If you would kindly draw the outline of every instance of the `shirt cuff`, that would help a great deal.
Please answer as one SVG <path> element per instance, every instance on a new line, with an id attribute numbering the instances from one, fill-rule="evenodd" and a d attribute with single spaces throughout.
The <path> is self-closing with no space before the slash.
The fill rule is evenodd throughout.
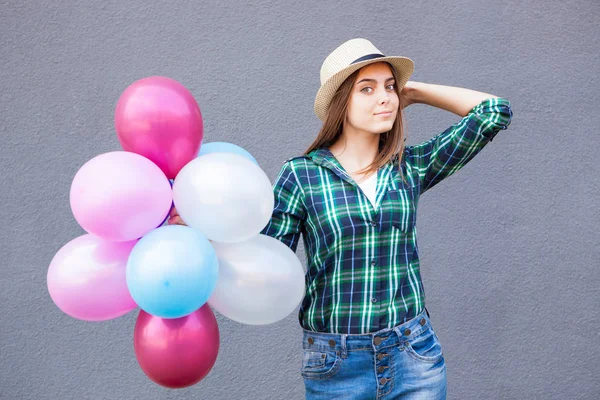
<path id="1" fill-rule="evenodd" d="M 497 97 L 499 98 L 489 98 L 482 101 L 470 110 L 469 115 L 474 117 L 479 120 L 480 124 L 483 128 L 481 133 L 491 141 L 500 130 L 505 130 L 510 124 L 513 115 L 509 100 L 505 98 Z"/>

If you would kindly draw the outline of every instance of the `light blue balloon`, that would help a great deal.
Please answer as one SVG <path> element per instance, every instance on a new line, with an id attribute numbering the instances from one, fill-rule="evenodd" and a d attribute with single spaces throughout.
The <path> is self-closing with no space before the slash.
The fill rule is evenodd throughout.
<path id="1" fill-rule="evenodd" d="M 246 150 L 239 146 L 226 142 L 214 142 L 210 143 L 202 144 L 198 155 L 199 157 L 203 155 L 218 152 L 225 152 L 234 153 L 245 157 L 253 162 L 257 165 L 259 164 L 254 157 Z"/>
<path id="2" fill-rule="evenodd" d="M 143 236 L 133 248 L 128 259 L 126 270 L 126 280 L 131 296 L 140 308 L 152 315 L 164 318 L 177 318 L 185 316 L 197 310 L 206 303 L 214 290 L 218 279 L 218 261 L 214 250 L 208 239 L 199 231 L 186 226 L 176 225 L 168 225 L 156 229 Z"/>

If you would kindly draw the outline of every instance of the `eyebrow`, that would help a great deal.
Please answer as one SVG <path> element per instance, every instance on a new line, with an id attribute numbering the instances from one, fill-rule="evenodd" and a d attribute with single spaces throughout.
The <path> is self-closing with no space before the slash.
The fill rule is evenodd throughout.
<path id="1" fill-rule="evenodd" d="M 360 81 L 356 83 L 359 84 L 363 82 L 378 82 L 374 79 L 366 78 L 361 80 Z M 390 81 L 395 80 L 394 77 L 390 77 L 386 79 L 386 83 Z"/>

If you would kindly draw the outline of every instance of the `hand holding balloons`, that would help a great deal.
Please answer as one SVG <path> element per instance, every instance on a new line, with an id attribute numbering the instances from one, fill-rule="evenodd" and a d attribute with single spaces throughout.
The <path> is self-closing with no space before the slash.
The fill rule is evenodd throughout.
<path id="1" fill-rule="evenodd" d="M 170 225 L 181 225 L 186 226 L 185 222 L 182 220 L 176 208 L 176 207 L 173 206 L 169 214 L 168 223 Z"/>

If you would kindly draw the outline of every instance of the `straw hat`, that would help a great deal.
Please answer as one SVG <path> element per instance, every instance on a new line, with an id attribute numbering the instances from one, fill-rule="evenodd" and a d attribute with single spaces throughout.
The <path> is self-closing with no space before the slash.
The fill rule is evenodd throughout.
<path id="1" fill-rule="evenodd" d="M 320 78 L 321 86 L 317 93 L 314 105 L 314 111 L 321 120 L 325 120 L 330 103 L 334 95 L 340 86 L 352 73 L 369 64 L 380 62 L 387 62 L 393 66 L 397 73 L 400 81 L 395 83 L 400 91 L 408 80 L 414 69 L 414 64 L 412 60 L 406 57 L 396 56 L 386 56 L 373 45 L 369 40 L 358 38 L 345 42 L 328 55 L 322 65 L 320 72 Z"/>

